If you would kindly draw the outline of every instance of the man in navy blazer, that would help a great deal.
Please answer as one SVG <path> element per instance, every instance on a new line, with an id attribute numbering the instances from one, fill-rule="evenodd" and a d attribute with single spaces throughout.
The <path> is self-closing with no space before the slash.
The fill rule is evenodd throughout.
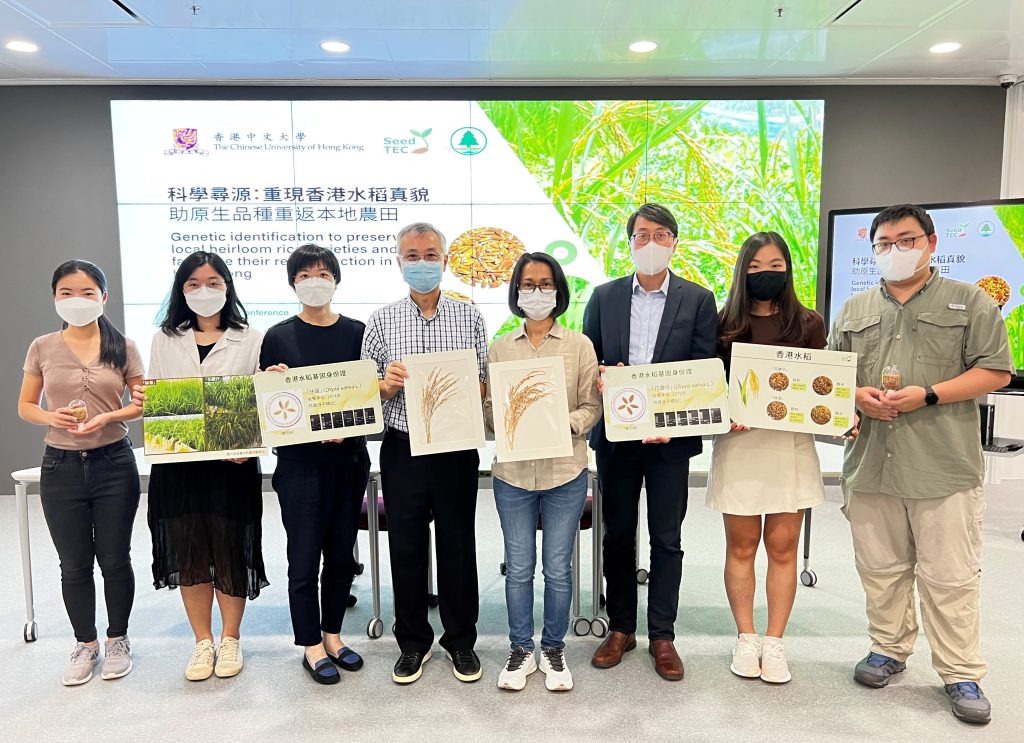
<path id="1" fill-rule="evenodd" d="M 674 645 L 674 630 L 682 572 L 681 528 L 687 507 L 689 459 L 703 449 L 700 437 L 653 438 L 638 442 L 609 442 L 602 419 L 590 433 L 590 446 L 596 451 L 599 483 L 603 498 L 604 539 L 603 554 L 610 633 L 591 659 L 594 666 L 605 669 L 619 664 L 625 652 L 634 649 L 637 618 L 636 545 L 639 500 L 642 484 L 646 486 L 651 555 L 648 609 L 649 650 L 657 673 L 667 680 L 682 680 L 684 669 Z M 715 357 L 717 336 L 717 310 L 713 294 L 707 289 L 677 276 L 668 269 L 678 243 L 678 223 L 665 207 L 648 203 L 635 212 L 627 222 L 627 233 L 637 272 L 596 287 L 584 314 L 584 333 L 592 340 L 601 367 L 682 361 Z"/>

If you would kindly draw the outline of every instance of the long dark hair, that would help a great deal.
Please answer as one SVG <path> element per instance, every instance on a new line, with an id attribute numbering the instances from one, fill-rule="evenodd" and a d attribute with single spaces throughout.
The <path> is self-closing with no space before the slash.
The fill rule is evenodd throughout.
<path id="1" fill-rule="evenodd" d="M 752 300 L 747 289 L 747 277 L 749 266 L 759 250 L 766 245 L 775 245 L 783 255 L 786 266 L 786 284 L 779 297 L 772 302 L 772 310 L 778 312 L 781 320 L 782 330 L 780 341 L 802 345 L 810 340 L 813 313 L 801 304 L 795 292 L 793 277 L 791 253 L 783 237 L 775 231 L 753 233 L 741 246 L 735 265 L 732 286 L 725 303 L 719 314 L 719 350 L 727 358 L 733 342 L 747 342 L 751 337 L 750 311 Z"/>
<path id="2" fill-rule="evenodd" d="M 231 274 L 223 259 L 217 254 L 204 251 L 197 251 L 190 254 L 181 264 L 176 271 L 172 287 L 160 325 L 162 331 L 168 336 L 183 335 L 184 329 L 198 329 L 198 319 L 194 311 L 189 308 L 184 296 L 184 286 L 193 272 L 201 266 L 209 264 L 224 280 L 226 287 L 226 295 L 225 304 L 220 313 L 219 329 L 242 329 L 248 326 L 247 312 L 237 297 Z"/>
<path id="3" fill-rule="evenodd" d="M 127 350 L 125 335 L 113 325 L 105 315 L 101 315 L 97 321 L 100 333 L 100 363 L 119 369 L 124 369 L 127 364 Z M 87 260 L 73 259 L 60 264 L 53 274 L 50 286 L 55 297 L 59 281 L 67 275 L 82 272 L 93 280 L 102 294 L 107 294 L 107 281 L 104 273 L 97 265 Z M 68 323 L 64 322 L 61 328 L 68 328 Z"/>

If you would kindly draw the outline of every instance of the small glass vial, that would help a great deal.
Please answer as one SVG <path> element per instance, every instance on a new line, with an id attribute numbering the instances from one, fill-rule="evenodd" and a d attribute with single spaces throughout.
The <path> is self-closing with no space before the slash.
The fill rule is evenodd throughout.
<path id="1" fill-rule="evenodd" d="M 882 389 L 887 391 L 894 390 L 899 390 L 901 387 L 901 380 L 899 368 L 895 364 L 893 365 L 884 367 L 881 377 L 881 385 Z"/>
<path id="2" fill-rule="evenodd" d="M 73 399 L 68 405 L 78 424 L 78 430 L 81 431 L 88 416 L 87 402 L 79 399 Z"/>

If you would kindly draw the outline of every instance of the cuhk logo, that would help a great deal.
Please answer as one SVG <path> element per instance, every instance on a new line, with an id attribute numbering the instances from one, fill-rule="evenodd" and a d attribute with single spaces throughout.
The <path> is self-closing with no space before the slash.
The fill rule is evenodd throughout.
<path id="1" fill-rule="evenodd" d="M 857 230 L 857 240 L 864 240 L 868 239 L 868 233 L 869 231 L 867 227 L 859 227 Z"/>
<path id="2" fill-rule="evenodd" d="M 985 238 L 990 237 L 994 234 L 994 224 L 990 221 L 984 221 L 979 224 L 978 229 L 978 235 Z"/>
<path id="3" fill-rule="evenodd" d="M 195 128 L 175 128 L 173 131 L 173 148 L 164 151 L 164 155 L 196 155 L 203 156 L 209 154 L 207 150 L 203 150 L 198 147 L 198 130 Z"/>

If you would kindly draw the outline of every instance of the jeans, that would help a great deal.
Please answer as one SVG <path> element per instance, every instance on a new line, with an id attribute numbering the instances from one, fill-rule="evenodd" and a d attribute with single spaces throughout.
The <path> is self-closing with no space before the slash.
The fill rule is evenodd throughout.
<path id="1" fill-rule="evenodd" d="M 278 495 L 287 541 L 289 607 L 296 646 L 314 646 L 322 641 L 322 633 L 340 634 L 356 566 L 353 552 L 358 530 L 360 509 L 367 485 L 370 462 L 365 446 L 355 452 L 346 454 L 337 461 L 328 463 L 292 460 L 280 456 L 271 482 Z"/>
<path id="2" fill-rule="evenodd" d="M 135 583 L 130 554 L 132 530 L 140 499 L 140 485 L 138 472 L 130 441 L 126 438 L 119 442 L 92 450 L 76 451 L 46 447 L 41 467 L 40 494 L 44 517 L 60 560 L 62 595 L 77 642 L 92 642 L 97 639 L 96 618 L 96 591 L 93 574 L 94 562 L 98 562 L 103 576 L 104 592 L 108 623 L 107 637 L 126 636 L 135 592 Z"/>
<path id="3" fill-rule="evenodd" d="M 584 508 L 588 486 L 588 474 L 585 469 L 572 481 L 550 489 L 533 491 L 515 487 L 497 478 L 493 479 L 494 496 L 503 533 L 506 559 L 505 589 L 509 624 L 509 638 L 512 647 L 520 646 L 528 650 L 534 650 L 534 591 L 533 587 L 536 563 L 536 536 L 539 514 L 542 526 L 542 568 L 544 579 L 544 617 L 541 648 L 562 649 L 568 627 L 572 593 L 572 577 L 571 562 L 576 533 Z"/>

